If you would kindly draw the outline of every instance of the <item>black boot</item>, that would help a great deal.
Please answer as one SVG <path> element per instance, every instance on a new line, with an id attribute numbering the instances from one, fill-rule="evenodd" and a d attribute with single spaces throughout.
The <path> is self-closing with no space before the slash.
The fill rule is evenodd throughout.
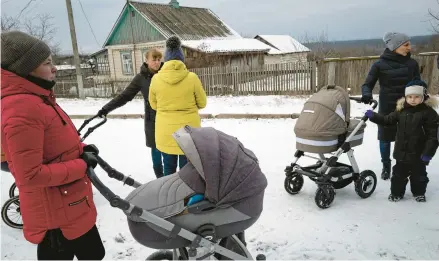
<path id="1" fill-rule="evenodd" d="M 156 175 L 157 179 L 163 177 L 164 173 L 163 175 L 163 166 L 161 165 L 158 167 L 153 167 L 155 175 Z"/>
<path id="2" fill-rule="evenodd" d="M 383 161 L 383 169 L 381 175 L 381 179 L 386 180 L 388 180 L 390 178 L 391 168 L 391 161 Z"/>

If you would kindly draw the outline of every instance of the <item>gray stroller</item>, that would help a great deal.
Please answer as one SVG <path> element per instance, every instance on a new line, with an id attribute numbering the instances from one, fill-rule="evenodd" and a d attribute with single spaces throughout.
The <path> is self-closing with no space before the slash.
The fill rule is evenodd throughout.
<path id="1" fill-rule="evenodd" d="M 117 171 L 98 156 L 98 163 L 111 177 L 136 188 L 124 200 L 116 195 L 100 181 L 91 167 L 87 172 L 93 184 L 110 203 L 114 207 L 122 209 L 127 216 L 129 229 L 135 240 L 146 247 L 161 250 L 149 256 L 146 260 L 160 260 L 164 259 L 181 260 L 253 260 L 240 235 L 257 221 L 263 209 L 264 192 L 267 185 L 266 177 L 261 171 L 256 157 L 253 152 L 245 148 L 239 140 L 211 127 L 193 128 L 187 126 L 176 131 L 173 136 L 188 159 L 188 163 L 179 172 L 147 183 L 141 184 Z M 205 195 L 203 200 L 189 206 L 188 201 L 196 194 Z M 266 260 L 263 254 L 256 256 L 256 260 Z"/>

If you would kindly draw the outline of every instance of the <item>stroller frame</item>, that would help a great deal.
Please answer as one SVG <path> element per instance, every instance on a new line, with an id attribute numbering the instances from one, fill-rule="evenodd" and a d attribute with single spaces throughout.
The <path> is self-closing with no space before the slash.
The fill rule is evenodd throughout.
<path id="1" fill-rule="evenodd" d="M 368 116 L 363 116 L 359 123 L 336 151 L 332 153 L 330 158 L 325 157 L 324 153 L 318 153 L 319 158 L 308 155 L 306 155 L 304 151 L 298 150 L 295 153 L 293 162 L 284 169 L 286 177 L 284 183 L 285 190 L 290 194 L 295 195 L 302 189 L 304 181 L 302 176 L 306 176 L 318 185 L 315 197 L 315 202 L 317 206 L 323 209 L 329 208 L 335 198 L 335 190 L 343 188 L 353 182 L 355 183 L 355 192 L 362 198 L 368 198 L 375 190 L 377 182 L 377 178 L 374 172 L 370 170 L 364 170 L 361 173 L 351 147 L 350 142 L 359 130 L 368 120 Z M 312 165 L 303 167 L 296 163 L 303 156 L 317 160 L 317 163 Z M 351 165 L 349 165 L 338 162 L 339 157 L 345 152 L 347 155 Z M 378 102 L 372 99 L 372 110 L 376 109 Z M 362 103 L 360 98 L 350 97 L 350 99 Z M 335 183 L 345 180 L 343 184 Z M 334 171 L 335 177 L 331 175 Z"/>
<path id="2" fill-rule="evenodd" d="M 128 216 L 141 218 L 144 222 L 153 224 L 152 228 L 157 227 L 166 230 L 166 233 L 159 229 L 155 230 L 168 237 L 172 238 L 178 235 L 186 239 L 191 242 L 187 255 L 189 260 L 201 260 L 217 254 L 233 260 L 253 260 L 251 255 L 247 249 L 235 235 L 232 236 L 233 240 L 245 251 L 245 257 L 219 245 L 219 243 L 211 241 L 214 238 L 210 235 L 202 236 L 191 232 L 174 224 L 124 200 L 114 193 L 106 186 L 102 182 L 98 177 L 92 167 L 88 167 L 87 174 L 95 188 L 109 201 L 111 206 L 120 209 L 125 212 Z M 130 177 L 128 177 L 113 168 L 99 156 L 97 154 L 98 165 L 106 171 L 109 177 L 123 182 L 123 183 L 136 188 L 142 185 Z M 185 255 L 184 248 L 173 249 L 173 259 L 178 260 Z M 265 260 L 265 255 L 258 255 L 256 260 Z"/>

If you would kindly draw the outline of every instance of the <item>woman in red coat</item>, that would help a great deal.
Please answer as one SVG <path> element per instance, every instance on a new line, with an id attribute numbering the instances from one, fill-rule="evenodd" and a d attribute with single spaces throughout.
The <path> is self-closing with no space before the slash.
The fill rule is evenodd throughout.
<path id="1" fill-rule="evenodd" d="M 79 260 L 102 260 L 105 255 L 105 250 L 95 223 L 97 214 L 93 198 L 91 183 L 86 174 L 87 166 L 95 167 L 97 163 L 95 155 L 99 152 L 95 146 L 81 143 L 76 129 L 71 120 L 57 104 L 52 89 L 55 84 L 54 80 L 56 70 L 52 62 L 50 49 L 45 43 L 22 32 L 14 31 L 1 34 L 1 144 L 12 175 L 19 190 L 20 204 L 24 227 L 24 237 L 31 243 L 38 244 L 37 253 L 38 260 L 73 260 L 74 256 Z"/>

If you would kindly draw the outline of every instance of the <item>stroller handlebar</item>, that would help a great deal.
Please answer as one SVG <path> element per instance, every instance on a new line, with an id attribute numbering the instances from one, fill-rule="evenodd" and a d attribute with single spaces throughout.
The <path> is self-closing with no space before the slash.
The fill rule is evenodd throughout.
<path id="1" fill-rule="evenodd" d="M 130 206 L 129 202 L 125 201 L 127 200 L 122 199 L 113 192 L 105 185 L 102 182 L 98 177 L 92 167 L 87 168 L 87 175 L 91 181 L 95 188 L 97 188 L 100 193 L 109 201 L 112 207 L 116 207 L 120 209 L 125 211 L 129 210 Z"/>
<path id="2" fill-rule="evenodd" d="M 106 116 L 101 117 L 103 118 L 102 121 L 91 127 L 90 127 L 81 139 L 81 142 L 85 140 L 93 131 L 101 126 L 107 122 L 107 120 Z M 96 115 L 88 119 L 86 119 L 79 129 L 78 131 L 78 135 L 82 135 L 80 133 L 85 126 L 87 125 L 96 118 L 101 118 L 100 116 Z"/>
<path id="3" fill-rule="evenodd" d="M 378 105 L 378 101 L 377 101 L 373 99 L 372 99 L 370 103 L 368 104 L 372 104 L 372 109 L 374 110 L 376 109 Z M 349 97 L 350 99 L 359 103 L 363 103 L 362 99 L 359 97 Z"/>
<path id="4" fill-rule="evenodd" d="M 119 208 L 123 210 L 128 210 L 130 207 L 130 203 L 122 199 L 109 189 L 99 178 L 96 174 L 95 170 L 91 166 L 87 170 L 87 175 L 90 179 L 92 183 L 105 198 L 109 201 L 111 206 Z M 140 186 L 141 184 L 130 177 L 125 176 L 124 174 L 111 167 L 108 163 L 103 160 L 100 156 L 96 155 L 98 161 L 98 165 L 107 173 L 109 177 L 123 182 L 123 183 L 131 186 L 136 188 Z"/>

